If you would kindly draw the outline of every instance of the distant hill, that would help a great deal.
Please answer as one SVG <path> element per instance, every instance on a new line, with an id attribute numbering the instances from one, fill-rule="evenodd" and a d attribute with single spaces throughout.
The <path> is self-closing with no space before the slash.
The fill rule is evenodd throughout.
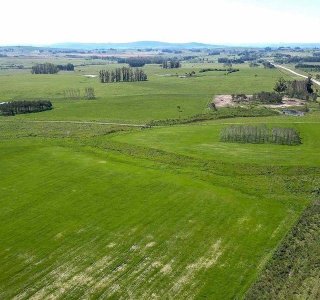
<path id="1" fill-rule="evenodd" d="M 172 49 L 192 49 L 215 48 L 224 47 L 222 46 L 208 44 L 192 42 L 188 43 L 173 43 L 154 41 L 136 41 L 138 42 L 122 43 L 59 43 L 50 45 L 50 47 L 55 48 L 62 48 L 79 50 L 80 49 L 90 50 L 97 49 L 111 49 L 109 48 L 118 49 L 140 49 L 138 48 L 144 49 L 148 48 L 157 49 L 165 49 L 163 48 Z"/>
<path id="2" fill-rule="evenodd" d="M 320 43 L 248 43 L 244 44 L 228 44 L 229 46 L 234 47 L 248 47 L 261 48 L 268 47 L 277 48 L 281 47 L 286 48 L 294 48 L 298 47 L 303 49 L 307 49 L 320 48 Z"/>

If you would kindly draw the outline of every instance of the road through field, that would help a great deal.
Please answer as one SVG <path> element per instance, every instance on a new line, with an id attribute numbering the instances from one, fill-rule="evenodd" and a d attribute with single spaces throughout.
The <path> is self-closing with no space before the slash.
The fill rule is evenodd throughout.
<path id="1" fill-rule="evenodd" d="M 304 78 L 308 78 L 308 76 L 298 73 L 297 72 L 290 69 L 286 67 L 280 65 L 274 64 L 273 64 L 275 67 L 283 69 L 293 74 Z M 320 86 L 320 81 L 314 80 L 316 79 L 311 79 L 314 83 Z"/>

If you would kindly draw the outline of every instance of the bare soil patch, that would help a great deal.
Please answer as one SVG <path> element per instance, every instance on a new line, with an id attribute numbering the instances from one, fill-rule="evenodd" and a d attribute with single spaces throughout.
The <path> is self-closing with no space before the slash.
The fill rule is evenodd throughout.
<path id="1" fill-rule="evenodd" d="M 294 107 L 303 106 L 306 104 L 306 101 L 298 99 L 292 98 L 284 97 L 282 102 L 283 102 L 282 104 L 268 105 L 263 105 L 270 108 L 284 108 L 291 107 L 296 106 Z"/>
<path id="2" fill-rule="evenodd" d="M 217 108 L 222 107 L 234 106 L 237 104 L 232 100 L 232 96 L 230 95 L 217 95 L 213 100 L 213 102 Z"/>
<path id="3" fill-rule="evenodd" d="M 213 103 L 214 103 L 217 108 L 226 107 L 231 107 L 244 105 L 249 103 L 249 101 L 236 101 L 232 99 L 232 95 L 219 95 L 215 96 L 212 102 Z M 264 107 L 273 108 L 282 108 L 295 107 L 304 106 L 306 103 L 306 101 L 294 98 L 292 98 L 284 97 L 282 103 L 283 104 L 263 104 Z M 246 95 L 250 100 L 251 95 Z"/>

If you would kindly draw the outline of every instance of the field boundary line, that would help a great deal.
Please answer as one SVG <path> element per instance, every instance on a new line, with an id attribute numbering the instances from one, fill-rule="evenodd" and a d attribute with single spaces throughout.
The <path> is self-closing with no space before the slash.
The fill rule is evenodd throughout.
<path id="1" fill-rule="evenodd" d="M 20 120 L 18 121 L 29 123 L 62 123 L 81 124 L 86 124 L 105 125 L 115 125 L 133 127 L 142 127 L 147 126 L 144 124 L 134 124 L 126 123 L 108 122 L 102 122 L 96 121 L 98 122 L 92 121 L 79 121 L 61 120 Z M 11 121 L 6 121 L 0 120 L 2 122 L 13 122 Z"/>

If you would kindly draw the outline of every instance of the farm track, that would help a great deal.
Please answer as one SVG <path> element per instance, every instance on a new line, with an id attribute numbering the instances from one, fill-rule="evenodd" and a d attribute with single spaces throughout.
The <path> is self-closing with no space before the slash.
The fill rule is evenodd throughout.
<path id="1" fill-rule="evenodd" d="M 306 79 L 308 78 L 308 76 L 301 74 L 295 71 L 283 66 L 275 64 L 273 64 L 275 67 L 283 69 L 295 75 L 302 77 Z M 316 79 L 311 79 L 312 81 L 313 82 L 318 85 L 320 86 L 320 81 L 314 80 Z"/>
<path id="2" fill-rule="evenodd" d="M 120 126 L 137 127 L 142 127 L 146 125 L 144 124 L 134 124 L 124 123 L 108 122 L 104 122 L 86 121 L 79 121 L 61 120 L 21 120 L 22 122 L 35 123 L 63 123 L 80 124 L 84 124 L 103 125 L 116 125 Z M 10 122 L 9 120 L 8 122 Z"/>

